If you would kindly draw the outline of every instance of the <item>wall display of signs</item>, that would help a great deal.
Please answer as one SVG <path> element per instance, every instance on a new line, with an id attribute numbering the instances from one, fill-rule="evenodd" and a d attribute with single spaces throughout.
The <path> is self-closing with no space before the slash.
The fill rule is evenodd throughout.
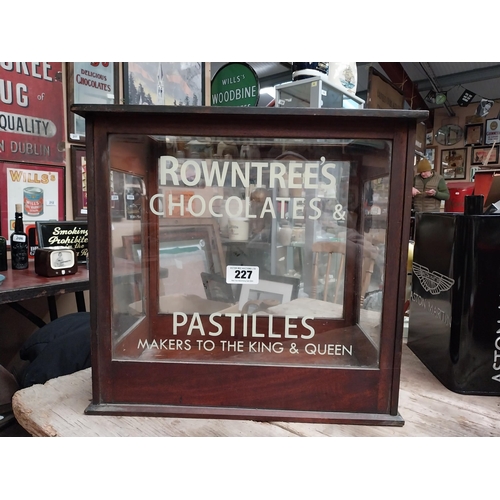
<path id="1" fill-rule="evenodd" d="M 68 86 L 67 90 L 68 120 L 68 136 L 70 141 L 75 142 L 85 142 L 85 121 L 82 117 L 72 113 L 68 108 L 73 104 L 116 104 L 118 100 L 118 63 L 104 62 L 76 62 L 72 63 L 67 63 L 67 78 Z"/>
<path id="2" fill-rule="evenodd" d="M 62 62 L 0 62 L 0 161 L 27 162 L 52 165 L 64 165 L 65 160 L 64 133 L 64 114 L 62 72 Z"/>
<path id="3" fill-rule="evenodd" d="M 204 76 L 204 64 L 200 62 L 129 62 L 124 64 L 124 95 L 126 104 L 156 105 L 199 106 L 204 104 L 203 82 Z"/>
<path id="4" fill-rule="evenodd" d="M 484 144 L 494 144 L 492 143 L 500 144 L 500 119 L 487 119 L 486 122 L 486 126 L 485 139 Z"/>
<path id="5" fill-rule="evenodd" d="M 251 66 L 246 63 L 228 63 L 219 69 L 212 79 L 211 84 L 211 106 L 257 106 L 260 95 L 260 89 L 258 77 L 256 73 Z"/>
<path id="6" fill-rule="evenodd" d="M 39 247 L 42 248 L 62 246 L 74 248 L 77 255 L 77 260 L 79 264 L 87 262 L 88 252 L 88 222 L 64 221 L 37 221 L 36 226 Z"/>
<path id="7" fill-rule="evenodd" d="M 30 165 L 0 162 L 0 202 L 1 224 L 1 235 L 9 239 L 10 235 L 14 230 L 15 212 L 15 204 L 23 204 L 23 220 L 26 232 L 35 225 L 36 221 L 44 219 L 65 220 L 65 171 L 63 167 Z"/>
<path id="8" fill-rule="evenodd" d="M 75 220 L 87 220 L 87 174 L 86 151 L 85 147 L 77 146 L 71 146 L 72 183 L 73 212 Z"/>

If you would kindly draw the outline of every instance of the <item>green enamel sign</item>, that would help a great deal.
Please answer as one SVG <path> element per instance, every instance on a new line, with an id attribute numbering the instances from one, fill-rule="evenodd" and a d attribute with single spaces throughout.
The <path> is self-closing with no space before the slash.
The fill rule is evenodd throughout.
<path id="1" fill-rule="evenodd" d="M 259 82 L 256 74 L 252 67 L 245 63 L 228 63 L 219 69 L 211 81 L 211 106 L 257 106 L 259 98 Z"/>

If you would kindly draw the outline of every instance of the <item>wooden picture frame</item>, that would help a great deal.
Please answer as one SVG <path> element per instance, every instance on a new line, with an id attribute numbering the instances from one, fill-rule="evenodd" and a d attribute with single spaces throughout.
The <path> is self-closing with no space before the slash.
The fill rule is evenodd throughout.
<path id="1" fill-rule="evenodd" d="M 86 148 L 82 146 L 77 146 L 73 145 L 70 147 L 71 161 L 72 189 L 73 217 L 74 220 L 87 220 L 87 177 L 86 154 Z"/>
<path id="2" fill-rule="evenodd" d="M 465 179 L 466 174 L 466 170 L 467 148 L 454 148 L 452 149 L 447 149 L 441 150 L 441 174 L 446 179 Z"/>
<path id="3" fill-rule="evenodd" d="M 500 119 L 486 119 L 485 129 L 484 144 L 487 145 L 497 143 L 495 144 L 500 144 Z"/>
<path id="4" fill-rule="evenodd" d="M 167 291 L 171 283 L 176 292 L 182 293 L 182 283 L 187 279 L 182 270 L 183 267 L 191 272 L 196 269 L 200 271 L 199 275 L 192 277 L 199 283 L 198 292 L 199 296 L 204 296 L 206 291 L 200 278 L 201 272 L 225 277 L 225 258 L 220 238 L 218 224 L 214 218 L 187 219 L 162 219 L 158 232 L 158 257 L 160 269 L 166 269 L 168 273 L 168 280 L 163 281 Z M 142 256 L 141 234 L 122 235 L 125 258 L 138 263 Z M 187 256 L 195 257 L 195 263 L 191 257 L 190 263 L 185 260 Z"/>
<path id="5" fill-rule="evenodd" d="M 225 277 L 225 257 L 221 241 L 218 222 L 213 218 L 182 218 L 174 219 L 166 218 L 160 220 L 159 229 L 159 242 L 199 241 L 203 241 L 203 245 L 207 254 L 208 272 L 215 274 L 220 274 Z"/>
<path id="6" fill-rule="evenodd" d="M 204 91 L 204 85 L 205 63 L 201 62 L 127 62 L 123 64 L 124 84 L 124 104 L 172 105 L 177 106 L 197 106 L 204 105 L 205 100 Z"/>
<path id="7" fill-rule="evenodd" d="M 66 212 L 65 197 L 65 168 L 61 166 L 48 166 L 0 162 L 0 234 L 9 240 L 10 234 L 14 231 L 15 209 L 16 204 L 23 204 L 23 220 L 25 231 L 28 235 L 30 228 L 35 228 L 36 221 L 43 219 L 64 220 Z"/>
<path id="8" fill-rule="evenodd" d="M 483 134 L 484 126 L 482 122 L 477 124 L 471 124 L 465 125 L 464 136 L 464 143 L 466 146 L 483 144 Z"/>
<path id="9" fill-rule="evenodd" d="M 458 168 L 466 166 L 467 148 L 453 148 L 451 149 L 441 149 L 441 161 L 440 163 L 442 172 L 445 169 Z"/>
<path id="10" fill-rule="evenodd" d="M 115 62 L 67 62 L 66 67 L 67 95 L 66 103 L 67 107 L 67 131 L 69 142 L 85 144 L 85 119 L 71 112 L 70 107 L 74 104 L 117 104 L 119 95 L 119 63 Z"/>
<path id="11" fill-rule="evenodd" d="M 264 274 L 260 276 L 258 283 L 248 284 L 242 284 L 239 299 L 239 310 L 242 311 L 247 309 L 250 302 L 256 306 L 266 301 L 268 306 L 273 306 L 289 302 L 297 298 L 301 279 L 274 275 Z M 250 309 L 244 312 L 252 313 Z"/>
<path id="12" fill-rule="evenodd" d="M 77 260 L 80 265 L 87 261 L 88 253 L 88 221 L 56 221 L 46 220 L 36 222 L 36 228 L 38 239 L 38 244 L 40 248 L 44 248 L 58 246 L 65 246 L 74 248 L 77 254 Z"/>
<path id="13" fill-rule="evenodd" d="M 483 163 L 486 159 L 490 155 L 488 160 L 486 164 L 499 164 L 499 146 L 492 147 L 476 147 L 472 148 L 471 155 L 471 165 L 483 165 Z"/>

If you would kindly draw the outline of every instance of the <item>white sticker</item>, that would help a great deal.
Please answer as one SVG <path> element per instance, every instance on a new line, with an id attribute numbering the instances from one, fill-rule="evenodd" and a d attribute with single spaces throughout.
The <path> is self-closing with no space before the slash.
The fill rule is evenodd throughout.
<path id="1" fill-rule="evenodd" d="M 70 135 L 70 139 L 76 140 L 80 140 L 80 136 L 79 134 L 75 134 L 71 133 Z"/>
<path id="2" fill-rule="evenodd" d="M 111 200 L 114 201 L 119 200 L 119 195 L 115 194 L 113 195 L 111 195 Z"/>
<path id="3" fill-rule="evenodd" d="M 248 283 L 255 284 L 259 283 L 259 266 L 226 266 L 226 282 L 229 284 L 239 284 Z"/>
<path id="4" fill-rule="evenodd" d="M 47 200 L 46 201 L 46 206 L 56 206 L 57 204 L 55 200 L 49 200 L 51 199 Z"/>

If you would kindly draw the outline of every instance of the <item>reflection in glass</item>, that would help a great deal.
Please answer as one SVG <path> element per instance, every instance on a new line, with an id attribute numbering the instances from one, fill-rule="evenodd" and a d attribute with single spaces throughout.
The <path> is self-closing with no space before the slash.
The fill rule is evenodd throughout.
<path id="1" fill-rule="evenodd" d="M 146 151 L 157 155 L 149 182 L 137 176 L 121 172 L 124 200 L 122 214 L 113 209 L 113 246 L 116 279 L 118 256 L 140 271 L 129 285 L 115 283 L 113 291 L 115 310 L 125 327 L 117 321 L 115 330 L 123 337 L 135 335 L 132 347 L 115 349 L 118 357 L 156 361 L 167 360 L 242 363 L 323 365 L 329 367 L 378 367 L 385 266 L 385 253 L 392 145 L 387 141 L 374 141 L 323 139 L 313 140 L 216 138 L 171 136 L 167 139 L 154 136 L 155 148 L 148 151 L 146 138 L 135 137 L 135 158 L 128 149 L 127 161 L 146 161 Z M 228 269 L 246 270 L 259 276 L 258 282 L 228 281 Z M 155 323 L 155 333 L 141 330 L 137 320 L 144 318 Z M 156 187 L 146 194 L 145 185 Z"/>

